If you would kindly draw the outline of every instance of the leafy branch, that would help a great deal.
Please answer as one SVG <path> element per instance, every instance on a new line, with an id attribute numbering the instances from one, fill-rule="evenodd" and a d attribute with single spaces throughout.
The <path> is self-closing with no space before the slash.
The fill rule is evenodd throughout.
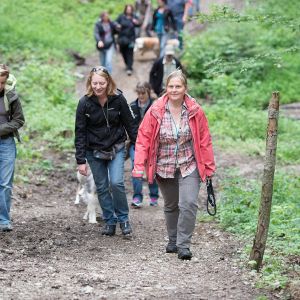
<path id="1" fill-rule="evenodd" d="M 271 25 L 284 25 L 296 31 L 300 31 L 300 21 L 298 17 L 298 19 L 286 17 L 281 15 L 272 14 L 272 13 L 260 15 L 259 14 L 247 15 L 243 15 L 239 13 L 231 7 L 227 6 L 220 6 L 214 5 L 210 14 L 199 13 L 199 14 L 191 18 L 192 19 L 196 20 L 201 23 L 210 22 L 210 23 L 223 21 L 230 22 L 235 22 L 239 23 L 246 22 L 254 22 L 262 24 Z"/>

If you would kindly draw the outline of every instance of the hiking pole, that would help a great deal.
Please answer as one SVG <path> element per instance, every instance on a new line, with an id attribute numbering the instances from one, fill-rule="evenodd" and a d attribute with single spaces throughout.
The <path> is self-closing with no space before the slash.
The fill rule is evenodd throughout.
<path id="1" fill-rule="evenodd" d="M 217 210 L 216 203 L 216 199 L 214 193 L 213 184 L 212 186 L 212 181 L 209 177 L 209 179 L 206 179 L 207 195 L 207 204 L 206 202 L 207 210 L 208 214 L 212 216 L 216 215 Z M 211 208 L 212 206 L 212 210 Z"/>

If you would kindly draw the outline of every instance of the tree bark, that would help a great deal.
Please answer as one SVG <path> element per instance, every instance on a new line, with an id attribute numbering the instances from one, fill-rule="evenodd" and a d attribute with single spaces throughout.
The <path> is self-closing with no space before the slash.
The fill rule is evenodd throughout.
<path id="1" fill-rule="evenodd" d="M 252 250 L 250 256 L 250 260 L 255 261 L 254 268 L 258 271 L 261 267 L 266 244 L 269 226 L 272 202 L 273 186 L 274 176 L 276 161 L 277 137 L 277 133 L 279 113 L 279 92 L 273 92 L 272 97 L 269 103 L 268 116 L 268 124 L 266 142 L 266 151 L 263 175 L 262 183 L 261 200 L 258 219 L 256 235 L 253 244 Z"/>

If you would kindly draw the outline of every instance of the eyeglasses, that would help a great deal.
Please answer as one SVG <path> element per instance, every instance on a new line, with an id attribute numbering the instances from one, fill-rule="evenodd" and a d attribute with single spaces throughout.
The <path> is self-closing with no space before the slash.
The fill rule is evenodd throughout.
<path id="1" fill-rule="evenodd" d="M 101 66 L 100 67 L 96 67 L 92 68 L 91 72 L 94 72 L 101 71 L 107 74 L 108 76 L 109 74 L 109 73 L 107 69 L 105 67 Z"/>

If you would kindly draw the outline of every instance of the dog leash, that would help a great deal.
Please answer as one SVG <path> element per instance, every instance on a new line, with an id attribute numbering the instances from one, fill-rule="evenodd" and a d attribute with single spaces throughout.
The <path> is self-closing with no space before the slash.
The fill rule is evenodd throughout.
<path id="1" fill-rule="evenodd" d="M 207 195 L 207 210 L 208 214 L 212 216 L 216 215 L 217 210 L 216 203 L 216 199 L 214 193 L 213 185 L 212 184 L 212 180 L 210 179 L 206 179 Z"/>

